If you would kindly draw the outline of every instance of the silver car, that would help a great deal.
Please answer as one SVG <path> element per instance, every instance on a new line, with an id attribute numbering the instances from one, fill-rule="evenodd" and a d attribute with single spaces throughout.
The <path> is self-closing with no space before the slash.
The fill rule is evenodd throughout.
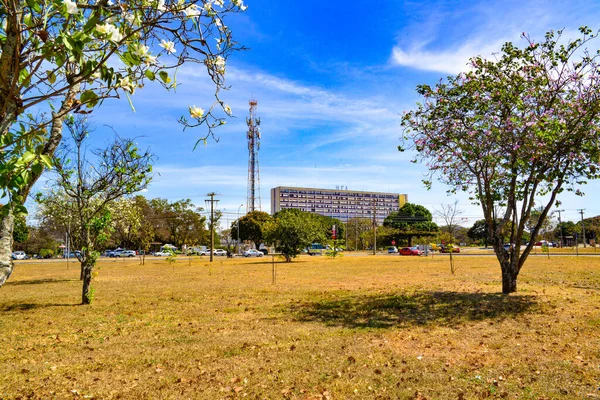
<path id="1" fill-rule="evenodd" d="M 118 257 L 134 257 L 136 256 L 136 252 L 132 250 L 125 250 L 118 254 Z"/>
<path id="2" fill-rule="evenodd" d="M 255 249 L 252 249 L 248 250 L 243 253 L 244 257 L 263 257 L 264 255 L 262 252 Z"/>

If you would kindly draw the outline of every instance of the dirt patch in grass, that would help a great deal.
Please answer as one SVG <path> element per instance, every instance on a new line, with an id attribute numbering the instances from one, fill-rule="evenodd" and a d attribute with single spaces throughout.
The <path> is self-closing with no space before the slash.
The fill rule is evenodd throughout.
<path id="1" fill-rule="evenodd" d="M 0 291 L 0 314 L 2 378 L 0 382 L 0 398 L 173 398 L 219 399 L 224 398 L 347 399 L 475 399 L 486 398 L 543 399 L 579 399 L 600 397 L 600 260 L 593 257 L 532 258 L 522 270 L 517 294 L 501 296 L 500 271 L 493 257 L 478 256 L 456 257 L 457 275 L 450 275 L 447 258 L 402 257 L 379 255 L 336 259 L 301 257 L 299 263 L 276 263 L 277 283 L 272 285 L 273 264 L 268 259 L 215 260 L 179 258 L 173 266 L 161 259 L 149 259 L 144 267 L 135 260 L 102 260 L 95 283 L 96 299 L 91 306 L 78 306 L 81 288 L 75 263 L 19 263 L 11 279 Z"/>

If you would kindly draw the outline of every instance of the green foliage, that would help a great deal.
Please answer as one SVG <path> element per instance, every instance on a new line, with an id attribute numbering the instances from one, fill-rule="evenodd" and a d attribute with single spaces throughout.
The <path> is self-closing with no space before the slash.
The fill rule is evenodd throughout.
<path id="1" fill-rule="evenodd" d="M 175 254 L 171 252 L 171 255 L 166 258 L 166 260 L 173 269 L 174 272 L 174 265 L 176 262 L 176 258 Z"/>
<path id="2" fill-rule="evenodd" d="M 483 245 L 487 247 L 489 243 L 494 239 L 490 239 L 490 235 L 489 235 L 486 221 L 483 219 L 481 220 L 477 220 L 472 227 L 468 230 L 467 235 L 471 240 L 482 243 Z"/>
<path id="3" fill-rule="evenodd" d="M 54 172 L 55 184 L 52 190 L 47 194 L 38 193 L 37 200 L 40 205 L 40 217 L 49 225 L 53 225 L 63 232 L 68 231 L 72 242 L 75 248 L 81 249 L 81 253 L 78 257 L 82 270 L 89 269 L 90 273 L 82 274 L 85 289 L 99 255 L 97 248 L 108 240 L 111 228 L 110 204 L 123 197 L 145 188 L 150 181 L 152 155 L 148 153 L 140 154 L 131 140 L 118 138 L 106 148 L 94 151 L 95 158 L 86 157 L 87 140 L 90 129 L 88 121 L 84 117 L 71 119 L 67 125 L 72 139 L 62 144 L 55 162 L 56 168 Z M 91 301 L 89 293 L 83 293 L 82 303 L 87 304 Z"/>
<path id="4" fill-rule="evenodd" d="M 49 258 L 53 257 L 55 253 L 53 249 L 48 249 L 42 248 L 44 249 L 40 249 L 39 254 L 42 258 Z"/>
<path id="5" fill-rule="evenodd" d="M 426 237 L 436 235 L 440 228 L 432 220 L 432 214 L 428 209 L 420 205 L 410 203 L 406 203 L 400 208 L 398 212 L 392 212 L 384 219 L 383 226 L 387 228 L 394 228 L 394 232 L 386 231 L 387 237 L 386 244 L 390 245 L 392 239 L 399 241 L 406 239 L 410 245 L 413 237 L 418 236 Z"/>
<path id="6" fill-rule="evenodd" d="M 256 248 L 265 240 L 265 230 L 267 226 L 273 219 L 270 214 L 260 211 L 254 211 L 247 214 L 239 219 L 239 237 L 241 241 L 251 241 L 255 244 Z M 238 236 L 238 222 L 234 221 L 231 225 L 231 233 L 232 237 L 237 238 Z"/>
<path id="7" fill-rule="evenodd" d="M 274 220 L 267 224 L 265 231 L 265 238 L 268 243 L 274 244 L 276 251 L 282 253 L 288 262 L 293 258 L 300 254 L 301 250 L 316 242 L 323 243 L 326 239 L 326 231 L 323 230 L 322 220 L 315 214 L 305 212 L 295 209 L 284 209 L 274 215 Z"/>
<path id="8" fill-rule="evenodd" d="M 84 295 L 87 300 L 88 301 L 84 304 L 90 304 L 93 302 L 95 295 L 96 289 L 92 286 L 91 285 L 87 293 Z"/>
<path id="9" fill-rule="evenodd" d="M 357 250 L 359 249 L 364 250 L 371 244 L 372 238 L 372 221 L 366 218 L 351 218 L 346 222 L 347 236 L 347 241 L 346 245 L 348 250 Z"/>
<path id="10" fill-rule="evenodd" d="M 191 203 L 191 199 L 186 199 L 170 202 L 166 199 L 153 199 L 149 202 L 150 212 L 150 217 L 155 225 L 154 231 L 158 240 L 164 242 L 169 242 L 180 248 L 184 244 L 192 245 L 202 243 L 208 243 L 210 240 L 210 235 L 207 230 L 206 225 L 206 218 L 199 213 L 203 210 Z M 151 226 L 146 226 L 146 229 L 150 230 Z"/>
<path id="11" fill-rule="evenodd" d="M 15 222 L 13 230 L 13 240 L 18 243 L 23 243 L 27 241 L 29 236 L 29 229 L 26 223 L 25 217 L 23 215 L 15 216 Z"/>
<path id="12" fill-rule="evenodd" d="M 556 239 L 560 239 L 562 231 L 562 237 L 564 238 L 568 236 L 572 237 L 576 235 L 581 233 L 580 226 L 572 221 L 565 221 L 558 224 L 554 230 L 554 236 Z"/>
<path id="13" fill-rule="evenodd" d="M 320 222 L 321 229 L 326 232 L 327 242 L 332 244 L 332 228 L 335 224 L 336 228 L 336 234 L 338 240 L 343 240 L 345 237 L 345 226 L 342 221 L 336 218 L 329 216 L 323 216 L 318 214 L 314 214 Z"/>

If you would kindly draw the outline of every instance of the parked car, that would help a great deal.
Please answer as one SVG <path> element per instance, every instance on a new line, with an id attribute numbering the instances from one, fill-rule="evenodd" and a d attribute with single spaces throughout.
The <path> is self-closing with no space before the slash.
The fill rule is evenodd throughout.
<path id="1" fill-rule="evenodd" d="M 433 251 L 440 251 L 442 247 L 442 245 L 441 244 L 431 243 L 430 244 L 430 249 Z"/>
<path id="2" fill-rule="evenodd" d="M 395 246 L 392 246 L 388 247 L 388 254 L 398 253 L 398 248 Z"/>
<path id="3" fill-rule="evenodd" d="M 422 251 L 415 246 L 413 247 L 405 247 L 400 249 L 399 251 L 400 255 L 416 255 L 418 256 L 423 254 Z"/>
<path id="4" fill-rule="evenodd" d="M 263 257 L 264 255 L 262 252 L 255 249 L 252 249 L 245 251 L 243 254 L 244 257 Z"/>
<path id="5" fill-rule="evenodd" d="M 24 260 L 29 259 L 24 251 L 15 251 L 13 252 L 12 253 L 12 259 L 15 260 Z"/>
<path id="6" fill-rule="evenodd" d="M 425 253 L 426 252 L 432 252 L 434 250 L 432 246 L 433 245 L 416 245 L 418 246 L 413 246 Z"/>
<path id="7" fill-rule="evenodd" d="M 200 256 L 206 256 L 210 255 L 210 249 L 203 249 L 205 250 L 201 250 L 199 253 Z"/>
<path id="8" fill-rule="evenodd" d="M 213 253 L 216 256 L 226 256 L 228 252 L 222 249 L 215 249 Z"/>
<path id="9" fill-rule="evenodd" d="M 165 256 L 163 257 L 168 257 L 172 255 L 172 253 L 163 251 L 159 251 L 154 253 L 154 256 L 160 257 Z"/>
<path id="10" fill-rule="evenodd" d="M 121 252 L 120 252 L 118 256 L 119 257 L 134 257 L 136 256 L 136 252 L 133 250 L 125 250 Z"/>
<path id="11" fill-rule="evenodd" d="M 449 244 L 451 245 L 444 245 L 440 251 L 442 253 L 460 253 L 460 248 L 457 246 L 453 245 Z"/>
<path id="12" fill-rule="evenodd" d="M 109 257 L 119 257 L 120 255 L 124 250 L 122 249 L 116 249 L 114 250 L 110 250 L 106 252 L 106 255 Z"/>
<path id="13" fill-rule="evenodd" d="M 78 250 L 74 251 L 72 251 L 68 253 L 66 252 L 63 253 L 63 258 L 79 258 L 81 254 L 82 253 Z"/>

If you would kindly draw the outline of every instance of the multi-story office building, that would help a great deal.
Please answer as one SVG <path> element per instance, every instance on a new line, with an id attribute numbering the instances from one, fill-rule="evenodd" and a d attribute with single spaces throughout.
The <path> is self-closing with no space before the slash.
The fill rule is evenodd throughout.
<path id="1" fill-rule="evenodd" d="M 281 187 L 271 188 L 271 208 L 272 214 L 287 208 L 293 208 L 326 216 L 337 218 L 346 223 L 350 218 L 373 218 L 374 213 L 379 225 L 392 212 L 396 211 L 407 202 L 407 195 L 405 194 L 341 190 L 337 189 L 333 190 L 328 189 Z"/>

